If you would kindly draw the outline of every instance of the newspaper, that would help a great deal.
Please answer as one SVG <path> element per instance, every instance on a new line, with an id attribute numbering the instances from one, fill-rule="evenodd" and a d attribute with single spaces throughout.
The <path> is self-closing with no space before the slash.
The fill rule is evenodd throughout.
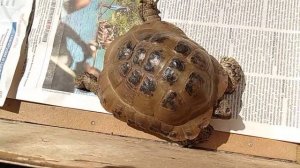
<path id="1" fill-rule="evenodd" d="M 158 5 L 161 12 L 162 19 L 171 22 L 183 29 L 189 37 L 201 45 L 212 55 L 218 59 L 224 56 L 234 57 L 242 66 L 245 76 L 237 91 L 232 95 L 225 96 L 230 100 L 234 114 L 231 120 L 225 120 L 213 119 L 212 124 L 216 130 L 300 143 L 300 2 L 296 0 L 283 1 L 279 0 L 233 0 L 229 1 L 195 0 L 160 0 Z M 124 22 L 124 17 L 135 12 L 136 4 L 123 4 L 128 1 L 118 1 L 84 0 L 80 1 L 70 0 L 36 0 L 36 12 L 29 40 L 27 65 L 18 89 L 17 98 L 30 101 L 68 107 L 101 112 L 105 112 L 98 99 L 94 94 L 75 89 L 73 80 L 76 75 L 86 71 L 97 75 L 103 69 L 103 59 L 106 48 L 115 37 L 125 32 L 133 23 Z"/>
<path id="2" fill-rule="evenodd" d="M 25 0 L 16 0 L 12 1 L 8 0 L 1 0 L 0 3 L 0 106 L 3 106 L 8 93 L 9 88 L 10 88 L 17 64 L 19 59 L 21 47 L 23 43 L 26 34 L 26 30 L 28 23 L 29 16 L 31 12 L 32 6 L 33 1 L 31 0 L 23 1 Z"/>
<path id="3" fill-rule="evenodd" d="M 219 59 L 224 56 L 230 56 L 235 58 L 242 66 L 245 76 L 243 83 L 235 94 L 231 96 L 226 97 L 231 100 L 235 114 L 232 119 L 228 121 L 222 120 L 214 120 L 212 124 L 218 130 L 281 140 L 296 142 L 300 143 L 300 2 L 296 0 L 283 1 L 277 0 L 251 0 L 245 1 L 241 0 L 223 1 L 199 1 L 195 0 L 183 1 L 164 0 L 160 2 L 160 7 L 164 20 L 174 23 L 183 29 L 187 35 L 204 47 L 214 56 Z M 185 9 L 180 12 L 177 9 Z"/>
<path id="4" fill-rule="evenodd" d="M 101 105 L 98 98 L 92 93 L 76 89 L 74 85 L 74 79 L 77 75 L 86 71 L 92 73 L 97 74 L 101 71 L 103 64 L 103 60 L 105 51 L 110 42 L 117 36 L 128 31 L 132 25 L 139 23 L 137 9 L 138 0 L 133 5 L 131 1 L 116 0 L 112 1 L 90 0 L 36 0 L 36 9 L 29 39 L 27 62 L 25 71 L 19 85 L 16 98 L 19 99 L 73 108 L 77 108 L 87 110 L 105 112 L 104 108 Z M 130 15 L 132 21 L 128 22 L 119 22 L 120 19 L 128 19 Z"/>

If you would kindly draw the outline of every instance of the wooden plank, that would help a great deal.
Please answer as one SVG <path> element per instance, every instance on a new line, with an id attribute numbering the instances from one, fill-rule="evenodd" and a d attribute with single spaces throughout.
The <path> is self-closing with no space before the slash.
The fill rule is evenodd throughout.
<path id="1" fill-rule="evenodd" d="M 10 168 L 14 167 L 21 168 L 41 168 L 41 166 L 38 166 L 26 164 L 17 162 L 14 162 L 3 160 L 0 159 L 0 166 L 4 168 Z"/>
<path id="2" fill-rule="evenodd" d="M 112 134 L 149 139 L 161 141 L 155 137 L 136 130 L 129 127 L 124 123 L 117 120 L 110 115 L 73 109 L 38 104 L 8 99 L 4 107 L 0 111 L 0 118 L 22 121 L 67 128 Z M 297 144 L 261 138 L 246 136 L 215 131 L 209 141 L 198 146 L 207 149 L 226 151 L 252 155 L 273 158 L 296 161 L 296 156 Z"/>
<path id="3" fill-rule="evenodd" d="M 299 165 L 300 163 L 300 145 L 298 145 L 297 149 L 296 160 Z"/>
<path id="4" fill-rule="evenodd" d="M 204 164 L 204 167 L 218 167 L 222 168 L 237 167 L 250 168 L 254 167 L 269 168 L 299 168 L 300 166 L 294 163 L 288 162 L 282 162 L 274 160 L 270 160 L 243 155 L 182 148 L 176 145 L 171 145 L 167 143 L 126 137 L 121 137 L 83 131 L 66 129 L 60 128 L 8 121 L 0 120 L 0 128 L 1 132 L 0 137 L 0 159 L 11 162 L 15 162 L 23 164 L 28 164 L 37 166 L 54 167 L 115 167 L 132 168 L 139 167 L 148 168 L 163 167 L 167 168 L 180 167 L 184 168 L 197 167 Z"/>

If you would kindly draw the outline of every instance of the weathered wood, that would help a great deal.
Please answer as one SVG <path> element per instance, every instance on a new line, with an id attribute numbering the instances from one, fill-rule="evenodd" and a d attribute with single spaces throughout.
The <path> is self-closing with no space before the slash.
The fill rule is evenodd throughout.
<path id="1" fill-rule="evenodd" d="M 0 159 L 0 166 L 4 168 L 10 168 L 14 167 L 21 168 L 41 168 L 41 166 L 38 166 L 26 164 L 17 162 L 14 162 L 3 160 Z"/>
<path id="2" fill-rule="evenodd" d="M 231 154 L 219 152 L 215 152 L 182 148 L 178 146 L 162 142 L 115 136 L 96 133 L 45 126 L 9 121 L 0 120 L 0 128 L 1 132 L 0 137 L 0 159 L 8 161 L 47 167 L 114 167 L 131 168 L 140 167 L 147 168 L 164 167 L 168 168 L 179 167 L 183 168 L 198 167 L 218 167 L 222 168 L 231 167 L 239 167 L 250 168 L 254 167 L 267 168 L 299 168 L 300 166 L 294 163 L 276 161 L 236 154 Z"/>
<path id="3" fill-rule="evenodd" d="M 296 160 L 299 165 L 300 163 L 300 145 L 298 145 L 297 149 Z"/>
<path id="4" fill-rule="evenodd" d="M 54 126 L 82 130 L 112 134 L 156 140 L 161 141 L 155 137 L 136 130 L 129 127 L 124 123 L 117 120 L 112 116 L 104 114 L 60 107 L 18 101 L 16 100 L 8 99 L 4 107 L 0 111 L 0 118 L 15 120 Z M 258 156 L 296 161 L 296 154 L 297 144 L 290 143 L 261 138 L 246 136 L 215 131 L 209 141 L 200 145 L 201 148 L 233 152 Z"/>

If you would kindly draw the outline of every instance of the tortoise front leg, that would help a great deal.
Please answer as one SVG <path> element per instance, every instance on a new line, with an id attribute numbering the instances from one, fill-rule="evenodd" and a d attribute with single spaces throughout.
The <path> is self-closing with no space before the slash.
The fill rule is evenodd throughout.
<path id="1" fill-rule="evenodd" d="M 98 90 L 98 86 L 97 77 L 96 77 L 93 75 L 86 72 L 81 75 L 77 76 L 75 80 L 75 85 L 78 89 L 87 90 L 92 92 L 96 94 L 97 96 Z"/>

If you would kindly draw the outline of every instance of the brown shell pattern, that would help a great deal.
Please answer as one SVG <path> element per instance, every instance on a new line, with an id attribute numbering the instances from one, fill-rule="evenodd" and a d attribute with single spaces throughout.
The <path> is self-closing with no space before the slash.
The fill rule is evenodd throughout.
<path id="1" fill-rule="evenodd" d="M 111 65 L 108 70 L 110 72 L 108 77 L 112 84 L 116 94 L 127 104 L 134 107 L 136 111 L 155 118 L 169 125 L 180 125 L 185 123 L 201 111 L 206 112 L 207 110 L 216 99 L 215 94 L 217 85 L 215 80 L 214 69 L 209 55 L 199 46 L 186 38 L 184 33 L 180 30 L 165 23 L 161 22 L 159 26 L 159 32 L 155 25 L 145 24 L 134 28 L 123 37 L 119 39 L 120 47 L 112 49 L 109 56 L 106 58 Z"/>

